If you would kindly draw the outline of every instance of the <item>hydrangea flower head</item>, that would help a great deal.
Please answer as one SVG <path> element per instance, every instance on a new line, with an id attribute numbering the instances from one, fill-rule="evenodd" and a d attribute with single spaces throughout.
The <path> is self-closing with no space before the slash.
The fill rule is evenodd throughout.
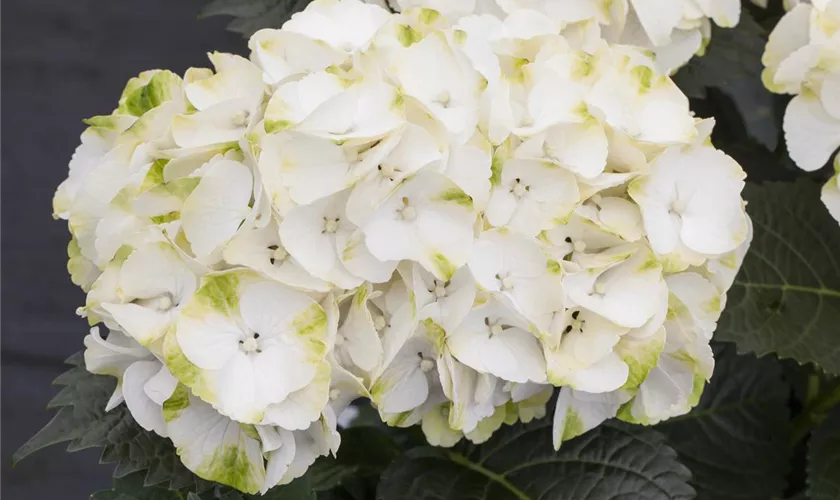
<path id="1" fill-rule="evenodd" d="M 648 47 L 619 44 L 607 32 L 618 25 L 640 23 L 650 44 L 659 47 L 695 26 L 685 21 L 710 18 L 721 24 L 735 23 L 738 11 L 727 2 L 698 2 L 694 12 L 679 2 L 578 2 L 567 11 L 548 1 L 402 2 L 399 14 L 358 0 L 315 0 L 278 30 L 261 30 L 250 39 L 251 58 L 211 53 L 212 68 L 191 68 L 181 77 L 165 71 L 146 72 L 130 81 L 113 114 L 92 118 L 55 199 L 56 216 L 67 219 L 72 234 L 70 271 L 89 296 L 80 313 L 111 331 L 105 339 L 96 327 L 85 340 L 87 369 L 120 379 L 110 405 L 124 401 L 141 426 L 171 439 L 185 465 L 199 476 L 254 494 L 300 477 L 317 457 L 339 450 L 338 418 L 354 399 L 369 399 L 385 423 L 400 427 L 420 424 L 430 443 L 448 447 L 463 439 L 483 443 L 502 425 L 544 417 L 556 387 L 555 446 L 613 417 L 647 425 L 688 411 L 697 401 L 715 363 L 708 345 L 726 294 L 751 236 L 740 194 L 745 173 L 707 140 L 711 123 L 694 119 L 687 102 Z"/>

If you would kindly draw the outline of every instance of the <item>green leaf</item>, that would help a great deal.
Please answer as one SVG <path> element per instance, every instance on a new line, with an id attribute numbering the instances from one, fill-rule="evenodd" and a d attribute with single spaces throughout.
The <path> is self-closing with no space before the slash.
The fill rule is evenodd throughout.
<path id="1" fill-rule="evenodd" d="M 279 28 L 296 12 L 303 10 L 311 0 L 213 0 L 202 9 L 199 16 L 206 17 L 220 15 L 232 16 L 236 18 L 228 26 L 228 30 L 240 33 L 247 37 L 264 28 Z"/>
<path id="2" fill-rule="evenodd" d="M 544 418 L 524 425 L 519 424 L 501 429 L 486 443 L 480 446 L 463 445 L 451 450 L 427 447 L 411 450 L 393 463 L 382 476 L 377 495 L 378 500 L 416 499 L 431 500 L 465 500 L 480 499 L 507 500 L 552 499 L 597 500 L 609 498 L 692 499 L 695 491 L 688 485 L 689 471 L 677 461 L 676 453 L 665 444 L 663 436 L 654 430 L 620 423 L 606 423 L 579 437 L 565 443 L 558 453 L 552 449 L 551 418 Z"/>
<path id="3" fill-rule="evenodd" d="M 342 430 L 342 446 L 338 458 L 320 457 L 304 476 L 287 485 L 272 488 L 264 496 L 243 494 L 235 490 L 200 479 L 183 466 L 170 441 L 139 427 L 123 404 L 106 413 L 105 407 L 116 386 L 116 378 L 91 374 L 84 367 L 83 357 L 80 353 L 67 360 L 74 367 L 59 376 L 54 383 L 63 388 L 49 404 L 49 408 L 57 408 L 58 412 L 48 425 L 21 447 L 13 456 L 15 462 L 44 447 L 68 441 L 68 451 L 74 451 L 92 447 L 103 447 L 101 463 L 116 463 L 114 488 L 93 494 L 93 500 L 276 500 L 364 500 L 371 497 L 380 473 L 401 451 L 394 431 L 381 423 Z"/>
<path id="4" fill-rule="evenodd" d="M 676 450 L 682 463 L 692 471 L 691 485 L 698 491 L 697 499 L 720 500 L 748 499 L 763 500 L 783 496 L 790 459 L 789 439 L 790 433 L 788 401 L 790 388 L 782 379 L 782 370 L 778 361 L 769 357 L 757 359 L 753 356 L 739 356 L 732 345 L 717 344 L 715 348 L 716 364 L 714 374 L 699 403 L 690 413 L 661 423 L 655 428 L 666 435 L 668 444 Z"/>
<path id="5" fill-rule="evenodd" d="M 840 373 L 840 259 L 836 252 L 840 247 L 840 228 L 820 201 L 820 186 L 808 180 L 801 180 L 795 183 L 766 183 L 762 185 L 747 184 L 743 197 L 748 201 L 747 211 L 753 219 L 754 235 L 751 247 L 727 298 L 727 304 L 718 326 L 717 339 L 735 342 L 739 352 L 753 352 L 760 356 L 773 352 L 784 358 L 791 358 L 801 363 L 814 363 L 827 372 L 834 374 Z"/>
<path id="6" fill-rule="evenodd" d="M 244 497 L 249 499 L 274 500 L 316 500 L 317 496 L 314 490 L 317 485 L 311 478 L 308 472 L 305 475 L 293 481 L 287 485 L 276 487 L 271 489 L 263 496 L 254 495 Z"/>
<path id="7" fill-rule="evenodd" d="M 132 477 L 142 471 L 145 486 L 160 486 L 170 489 L 188 488 L 192 491 L 203 492 L 210 488 L 213 484 L 199 478 L 186 469 L 178 458 L 170 441 L 144 429 L 135 422 L 123 404 L 106 413 L 105 407 L 116 385 L 116 378 L 91 374 L 84 367 L 83 355 L 79 353 L 66 360 L 73 367 L 55 380 L 54 384 L 62 387 L 61 392 L 49 403 L 48 408 L 58 408 L 58 412 L 46 426 L 22 446 L 13 456 L 13 461 L 17 462 L 36 451 L 50 445 L 67 442 L 67 451 L 76 451 L 93 447 L 103 448 L 100 463 L 116 463 L 114 474 L 116 478 Z"/>
<path id="8" fill-rule="evenodd" d="M 185 496 L 178 492 L 155 486 L 149 487 L 144 485 L 144 475 L 141 473 L 134 473 L 122 478 L 115 478 L 112 490 L 105 490 L 97 492 L 90 496 L 91 500 L 183 500 Z M 203 500 L 200 496 L 193 494 L 193 498 L 189 498 L 189 500 Z"/>
<path id="9" fill-rule="evenodd" d="M 779 128 L 775 120 L 775 98 L 764 86 L 761 80 L 762 65 L 761 60 L 767 37 L 763 28 L 744 10 L 738 25 L 733 28 L 723 28 L 713 27 L 712 37 L 704 55 L 695 57 L 674 75 L 674 80 L 689 97 L 698 98 L 705 98 L 707 88 L 717 88 L 731 98 L 742 117 L 749 134 L 768 149 L 774 150 L 778 144 Z"/>
<path id="10" fill-rule="evenodd" d="M 808 469 L 808 498 L 812 500 L 835 500 L 840 498 L 840 406 L 835 406 L 829 413 L 827 418 L 812 434 L 809 446 Z"/>

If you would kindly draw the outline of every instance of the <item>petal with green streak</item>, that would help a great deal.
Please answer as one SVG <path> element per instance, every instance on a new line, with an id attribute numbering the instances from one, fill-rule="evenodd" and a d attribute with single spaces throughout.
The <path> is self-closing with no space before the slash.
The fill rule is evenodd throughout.
<path id="1" fill-rule="evenodd" d="M 132 90 L 127 86 L 123 96 L 120 101 L 120 106 L 117 111 L 121 114 L 127 114 L 139 116 L 167 101 L 174 99 L 183 88 L 183 82 L 179 76 L 167 70 L 155 72 L 145 85 L 134 86 L 131 82 Z M 146 72 L 140 75 L 150 73 Z"/>
<path id="2" fill-rule="evenodd" d="M 163 360 L 172 375 L 178 379 L 180 383 L 190 388 L 194 394 L 206 401 L 214 402 L 216 398 L 215 391 L 211 388 L 215 386 L 208 380 L 209 374 L 195 365 L 185 356 L 178 343 L 175 330 L 173 327 L 164 337 L 162 350 L 163 354 Z"/>
<path id="3" fill-rule="evenodd" d="M 210 406 L 189 393 L 186 388 L 180 386 L 169 400 L 164 403 L 164 413 L 168 433 L 183 464 L 190 470 L 203 479 L 220 483 L 250 494 L 258 492 L 265 479 L 265 466 L 260 443 L 253 431 L 253 426 L 243 425 L 220 414 Z"/>
<path id="4" fill-rule="evenodd" d="M 665 330 L 662 326 L 650 337 L 643 339 L 637 339 L 630 336 L 624 336 L 615 347 L 615 351 L 628 366 L 629 370 L 628 378 L 622 389 L 628 390 L 637 388 L 646 378 L 651 369 L 655 366 L 665 345 Z"/>

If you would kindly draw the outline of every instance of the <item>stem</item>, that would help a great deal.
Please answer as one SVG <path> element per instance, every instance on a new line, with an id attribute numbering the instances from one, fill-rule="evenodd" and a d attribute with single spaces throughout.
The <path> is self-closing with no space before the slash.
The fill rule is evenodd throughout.
<path id="1" fill-rule="evenodd" d="M 799 416 L 794 420 L 790 443 L 792 447 L 807 436 L 813 427 L 823 421 L 829 411 L 840 402 L 840 380 L 833 381 L 833 383 L 828 385 L 822 393 L 812 394 L 813 385 L 819 386 L 819 379 L 817 375 L 812 375 L 808 382 L 807 401 L 807 406 Z M 812 382 L 814 377 L 817 377 L 816 383 Z"/>
<path id="2" fill-rule="evenodd" d="M 816 399 L 819 395 L 820 383 L 820 376 L 817 374 L 811 374 L 808 378 L 807 384 L 806 399 L 806 405 L 812 405 Z"/>

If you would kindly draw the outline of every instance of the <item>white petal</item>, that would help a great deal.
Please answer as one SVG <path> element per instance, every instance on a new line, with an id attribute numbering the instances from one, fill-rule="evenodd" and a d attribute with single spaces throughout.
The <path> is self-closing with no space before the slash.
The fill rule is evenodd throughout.
<path id="1" fill-rule="evenodd" d="M 153 431 L 166 438 L 167 433 L 161 405 L 148 397 L 144 389 L 145 384 L 160 371 L 161 366 L 159 361 L 139 361 L 130 365 L 123 376 L 122 389 L 126 404 L 132 416 L 138 424 L 146 430 Z"/>
<path id="2" fill-rule="evenodd" d="M 178 384 L 178 380 L 171 374 L 165 365 L 161 365 L 160 370 L 147 381 L 143 388 L 144 391 L 150 399 L 161 406 L 165 401 L 171 397 Z"/>
<path id="3" fill-rule="evenodd" d="M 265 477 L 265 469 L 259 441 L 251 437 L 240 424 L 220 414 L 208 404 L 189 394 L 188 390 L 181 386 L 164 406 L 164 416 L 169 436 L 176 448 L 179 456 L 184 465 L 201 478 L 231 486 L 241 491 L 253 494 L 259 491 Z"/>
<path id="4" fill-rule="evenodd" d="M 509 325 L 509 321 L 490 306 L 483 306 L 473 310 L 459 327 L 447 337 L 447 344 L 456 358 L 463 363 L 481 373 L 489 373 L 513 382 L 541 382 L 545 380 L 545 361 L 537 340 L 530 332 Z M 490 326 L 484 322 L 488 318 L 491 325 L 500 322 L 501 329 L 491 334 Z"/>
<path id="5" fill-rule="evenodd" d="M 159 311 L 134 304 L 113 304 L 103 303 L 102 306 L 125 331 L 142 345 L 147 346 L 159 339 L 164 335 L 174 319 L 173 315 L 167 311 Z"/>
<path id="6" fill-rule="evenodd" d="M 813 171 L 819 169 L 827 163 L 831 156 L 840 146 L 840 120 L 828 114 L 818 97 L 807 91 L 795 97 L 789 104 L 785 114 L 784 125 L 785 137 L 789 153 L 791 157 L 802 170 Z"/>
<path id="7" fill-rule="evenodd" d="M 203 175 L 200 183 L 185 201 L 181 214 L 184 231 L 197 257 L 207 257 L 226 241 L 232 237 L 250 211 L 248 204 L 251 198 L 253 178 L 249 169 L 241 163 L 227 160 L 222 160 L 212 165 Z"/>
<path id="8" fill-rule="evenodd" d="M 270 405 L 266 410 L 263 424 L 277 425 L 287 430 L 303 430 L 308 428 L 312 422 L 316 421 L 329 400 L 330 386 L 330 365 L 326 362 L 322 362 L 314 379 L 304 388 L 290 394 L 283 401 Z"/>
<path id="9" fill-rule="evenodd" d="M 667 45 L 670 41 L 671 33 L 681 19 L 682 15 L 682 3 L 665 0 L 630 0 L 633 7 L 639 19 L 650 39 L 654 45 Z"/>
<path id="10" fill-rule="evenodd" d="M 624 391 L 617 391 L 612 393 L 598 394 L 591 394 L 564 387 L 559 392 L 554 415 L 553 428 L 553 441 L 555 449 L 559 449 L 563 442 L 578 436 L 599 425 L 604 421 L 615 416 L 620 406 L 630 399 L 630 395 Z"/>

